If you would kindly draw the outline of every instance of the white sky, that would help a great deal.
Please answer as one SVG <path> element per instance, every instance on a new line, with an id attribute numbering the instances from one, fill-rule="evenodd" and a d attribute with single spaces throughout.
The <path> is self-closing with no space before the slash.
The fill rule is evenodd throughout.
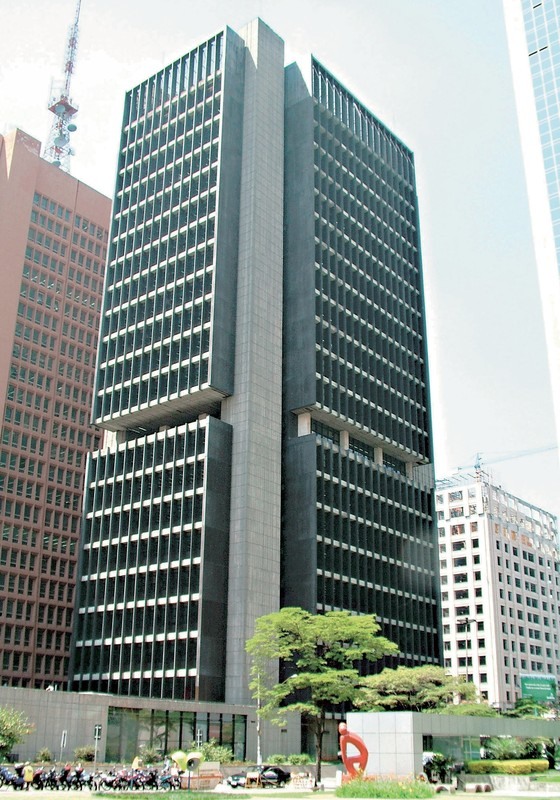
<path id="1" fill-rule="evenodd" d="M 415 152 L 425 275 L 437 476 L 443 478 L 458 467 L 473 465 L 479 450 L 495 480 L 511 492 L 552 512 L 560 514 L 560 469 L 557 450 L 503 460 L 504 456 L 556 444 L 544 345 L 544 338 L 503 18 L 501 0 L 209 0 L 192 2 L 185 0 L 82 0 L 77 64 L 71 92 L 80 107 L 74 142 L 73 175 L 112 196 L 124 92 L 227 24 L 236 30 L 258 15 L 285 40 L 288 60 L 312 53 Z M 51 117 L 46 108 L 52 79 L 61 79 L 68 29 L 74 18 L 75 0 L 0 0 L 0 132 L 19 127 L 45 142 Z"/>

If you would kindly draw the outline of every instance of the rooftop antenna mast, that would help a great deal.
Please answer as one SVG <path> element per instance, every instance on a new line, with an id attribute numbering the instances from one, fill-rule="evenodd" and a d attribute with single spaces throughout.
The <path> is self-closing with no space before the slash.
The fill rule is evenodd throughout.
<path id="1" fill-rule="evenodd" d="M 70 143 L 70 136 L 77 128 L 73 120 L 78 109 L 72 100 L 70 93 L 71 81 L 75 66 L 78 40 L 78 27 L 81 4 L 81 0 L 77 0 L 74 22 L 69 30 L 66 48 L 63 81 L 52 82 L 50 99 L 48 108 L 54 116 L 44 154 L 45 159 L 69 173 L 70 168 L 70 158 L 73 153 Z"/>

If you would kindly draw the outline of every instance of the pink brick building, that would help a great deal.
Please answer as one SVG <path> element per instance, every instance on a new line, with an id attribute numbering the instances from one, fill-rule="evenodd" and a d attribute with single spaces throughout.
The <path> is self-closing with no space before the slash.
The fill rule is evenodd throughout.
<path id="1" fill-rule="evenodd" d="M 3 685 L 38 688 L 65 687 L 69 655 L 85 465 L 88 451 L 101 446 L 101 432 L 89 425 L 98 330 L 111 200 L 40 157 L 40 142 L 19 130 L 0 137 L 0 641 L 0 680 Z"/>

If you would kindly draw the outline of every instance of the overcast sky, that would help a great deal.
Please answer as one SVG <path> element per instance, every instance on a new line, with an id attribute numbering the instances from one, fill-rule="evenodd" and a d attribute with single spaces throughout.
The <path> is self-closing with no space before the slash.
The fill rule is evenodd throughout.
<path id="1" fill-rule="evenodd" d="M 550 511 L 560 514 L 560 470 L 557 450 L 520 456 L 522 452 L 556 445 L 545 348 L 501 0 L 208 0 L 204 3 L 181 0 L 82 0 L 77 63 L 71 91 L 79 106 L 72 174 L 112 196 L 124 92 L 227 24 L 236 30 L 258 15 L 286 41 L 287 61 L 313 54 L 414 151 L 416 160 L 427 306 L 437 477 L 447 476 L 458 467 L 472 466 L 479 451 L 495 481 L 511 492 Z M 68 30 L 75 14 L 75 0 L 0 0 L 0 132 L 17 126 L 45 142 L 52 117 L 46 109 L 52 79 L 61 78 Z"/>

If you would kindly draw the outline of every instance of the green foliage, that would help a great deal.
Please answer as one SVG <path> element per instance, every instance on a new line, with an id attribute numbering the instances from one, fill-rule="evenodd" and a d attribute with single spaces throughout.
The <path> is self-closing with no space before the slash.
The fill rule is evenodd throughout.
<path id="1" fill-rule="evenodd" d="M 440 710 L 438 708 L 436 713 L 442 713 L 447 715 L 466 716 L 476 716 L 491 717 L 500 716 L 500 714 L 491 706 L 484 702 L 462 702 L 458 704 L 451 703 Z"/>
<path id="2" fill-rule="evenodd" d="M 555 747 L 554 740 L 543 737 L 535 737 L 533 738 L 528 738 L 524 740 L 524 747 L 523 756 L 526 758 L 538 759 L 539 758 L 546 758 L 550 766 L 554 767 L 554 755 Z"/>
<path id="3" fill-rule="evenodd" d="M 209 741 L 202 743 L 199 747 L 193 740 L 187 749 L 187 752 L 200 752 L 202 755 L 202 761 L 207 762 L 229 763 L 233 761 L 233 752 L 230 747 L 220 745 L 216 739 L 212 737 Z"/>
<path id="4" fill-rule="evenodd" d="M 471 702 L 476 699 L 476 687 L 471 683 L 465 683 L 464 678 L 447 674 L 444 668 L 434 665 L 426 665 L 421 667 L 407 668 L 409 667 L 386 668 L 379 674 L 369 676 L 363 680 L 364 689 L 357 705 L 363 710 L 412 711 L 423 712 L 436 709 L 447 709 L 456 696 L 460 695 Z"/>
<path id="5" fill-rule="evenodd" d="M 554 745 L 553 741 L 544 737 L 527 738 L 506 736 L 500 737 L 491 737 L 484 740 L 484 748 L 488 757 L 494 759 L 533 759 L 546 758 L 549 751 L 553 751 Z"/>
<path id="6" fill-rule="evenodd" d="M 145 745 L 140 748 L 139 755 L 145 765 L 151 765 L 156 764 L 162 761 L 160 750 L 154 747 L 147 745 Z"/>
<path id="7" fill-rule="evenodd" d="M 280 765 L 287 764 L 288 755 L 282 754 L 272 754 L 265 759 L 267 764 L 276 765 Z"/>
<path id="8" fill-rule="evenodd" d="M 543 705 L 537 702 L 531 697 L 521 697 L 516 699 L 514 708 L 504 712 L 504 716 L 507 716 L 516 718 L 537 717 L 541 717 L 546 713 L 548 713 L 550 709 Z"/>
<path id="9" fill-rule="evenodd" d="M 275 754 L 268 756 L 265 760 L 267 764 L 276 765 L 307 765 L 313 762 L 312 757 L 305 753 L 300 754 L 291 754 L 287 755 L 283 754 Z"/>
<path id="10" fill-rule="evenodd" d="M 33 726 L 21 712 L 9 707 L 0 707 L 0 758 L 3 758 L 12 751 L 14 745 L 20 742 L 33 730 Z"/>
<path id="11" fill-rule="evenodd" d="M 447 774 L 453 763 L 453 759 L 438 752 L 434 752 L 429 760 L 424 765 L 424 770 L 429 780 L 434 780 L 442 782 L 446 781 Z"/>
<path id="12" fill-rule="evenodd" d="M 467 762 L 466 767 L 466 772 L 472 774 L 498 774 L 525 775 L 535 773 L 542 772 L 548 769 L 548 761 L 545 759 L 510 759 L 506 760 L 484 759 L 483 760 L 471 761 Z"/>
<path id="13" fill-rule="evenodd" d="M 74 756 L 76 761 L 85 762 L 93 762 L 95 758 L 95 748 L 90 745 L 76 747 L 74 751 Z"/>
<path id="14" fill-rule="evenodd" d="M 346 782 L 336 789 L 334 796 L 344 798 L 416 798 L 420 799 L 434 797 L 435 789 L 427 782 L 414 779 L 382 779 L 378 778 L 366 779 L 361 778 Z"/>
<path id="15" fill-rule="evenodd" d="M 52 753 L 48 747 L 42 747 L 37 753 L 35 757 L 35 761 L 46 762 L 51 762 L 53 759 Z"/>
<path id="16" fill-rule="evenodd" d="M 308 765 L 314 762 L 309 754 L 305 753 L 299 754 L 292 754 L 287 757 L 286 764 L 291 765 Z"/>
<path id="17" fill-rule="evenodd" d="M 399 646 L 378 635 L 380 628 L 374 616 L 357 616 L 345 611 L 334 611 L 321 615 L 314 615 L 300 608 L 285 608 L 257 619 L 253 637 L 246 642 L 246 649 L 252 660 L 250 688 L 257 703 L 259 715 L 277 724 L 282 724 L 284 711 L 294 711 L 306 717 L 313 728 L 317 752 L 317 781 L 320 781 L 322 746 L 327 710 L 338 704 L 355 705 L 362 681 L 358 667 L 363 660 L 374 661 L 385 655 L 396 654 Z M 277 681 L 279 660 L 291 665 L 293 674 L 281 683 Z"/>

